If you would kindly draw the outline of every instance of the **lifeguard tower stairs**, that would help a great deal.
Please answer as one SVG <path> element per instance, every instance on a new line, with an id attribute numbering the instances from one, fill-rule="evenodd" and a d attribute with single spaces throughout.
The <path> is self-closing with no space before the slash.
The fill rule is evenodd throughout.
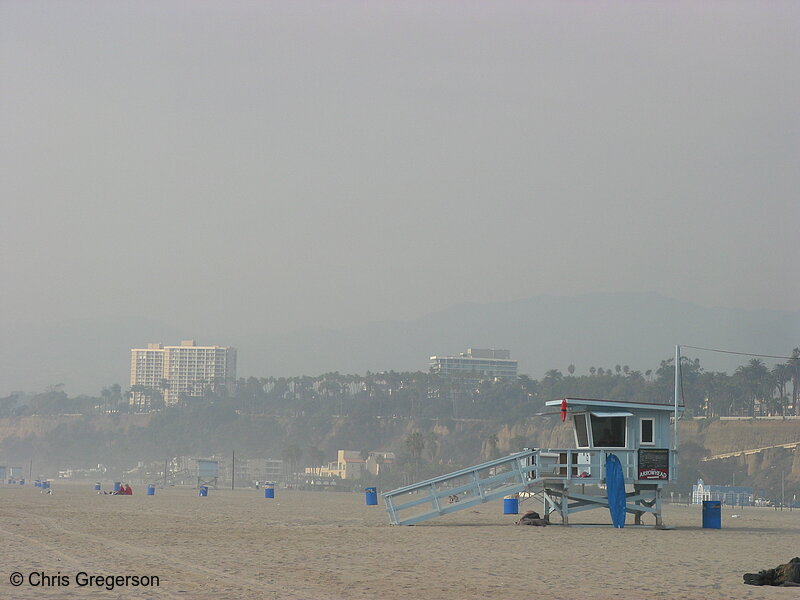
<path id="1" fill-rule="evenodd" d="M 530 484 L 530 474 L 536 467 L 530 464 L 537 451 L 525 451 L 410 485 L 382 494 L 385 502 L 391 523 L 397 525 L 411 525 L 433 518 L 475 506 L 482 503 L 498 499 L 527 490 Z"/>

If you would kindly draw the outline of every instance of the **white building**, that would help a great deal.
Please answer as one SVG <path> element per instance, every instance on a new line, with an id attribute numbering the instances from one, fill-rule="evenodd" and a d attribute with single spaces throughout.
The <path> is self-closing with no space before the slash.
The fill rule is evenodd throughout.
<path id="1" fill-rule="evenodd" d="M 487 379 L 506 378 L 514 379 L 517 377 L 518 363 L 510 358 L 510 351 L 498 349 L 479 349 L 471 348 L 457 356 L 430 356 L 430 369 L 432 373 L 447 376 L 459 376 L 472 381 L 478 381 Z"/>
<path id="2" fill-rule="evenodd" d="M 236 349 L 231 347 L 213 346 L 197 346 L 193 340 L 183 340 L 179 346 L 163 346 L 159 344 L 148 344 L 147 348 L 131 349 L 131 404 L 143 409 L 149 407 L 154 390 L 160 392 L 166 404 L 171 405 L 188 398 L 202 396 L 208 388 L 236 380 Z"/>

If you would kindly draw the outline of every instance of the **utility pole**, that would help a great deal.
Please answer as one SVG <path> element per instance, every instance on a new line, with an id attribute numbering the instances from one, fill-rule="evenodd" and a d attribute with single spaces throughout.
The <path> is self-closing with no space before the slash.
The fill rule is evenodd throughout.
<path id="1" fill-rule="evenodd" d="M 231 490 L 234 490 L 235 474 L 235 451 L 232 451 L 232 458 L 231 479 Z"/>

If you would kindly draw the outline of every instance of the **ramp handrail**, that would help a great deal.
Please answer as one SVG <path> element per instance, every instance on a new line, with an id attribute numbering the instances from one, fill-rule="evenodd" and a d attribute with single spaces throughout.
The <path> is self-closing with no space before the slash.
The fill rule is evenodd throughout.
<path id="1" fill-rule="evenodd" d="M 529 460 L 537 454 L 537 450 L 528 450 L 402 487 L 382 494 L 392 524 L 407 525 L 466 508 L 525 490 L 531 481 L 530 474 L 537 469 L 536 460 Z M 428 512 L 404 519 L 399 518 L 398 513 L 403 510 L 427 503 L 431 503 L 432 510 Z M 464 501 L 442 506 L 439 499 L 464 493 L 468 495 Z M 399 496 L 415 492 L 426 492 L 422 496 L 402 504 L 395 504 L 395 499 Z M 439 485 L 460 478 L 470 478 L 469 482 L 455 487 L 439 489 Z M 511 466 L 510 470 L 497 473 L 497 468 Z M 488 475 L 482 477 L 482 471 Z"/>

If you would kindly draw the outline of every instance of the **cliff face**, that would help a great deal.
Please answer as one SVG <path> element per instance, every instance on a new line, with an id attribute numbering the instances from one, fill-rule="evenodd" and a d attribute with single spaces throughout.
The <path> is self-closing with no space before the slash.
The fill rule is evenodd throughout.
<path id="1" fill-rule="evenodd" d="M 127 431 L 133 427 L 144 427 L 150 422 L 152 414 L 131 414 L 129 415 L 95 415 L 91 416 L 75 415 L 6 417 L 0 419 L 0 444 L 9 437 L 24 438 L 30 436 L 41 437 L 45 436 L 57 428 L 63 426 L 67 426 L 89 421 L 94 429 L 105 431 Z"/>
<path id="2" fill-rule="evenodd" d="M 123 467 L 158 457 L 180 455 L 226 453 L 232 448 L 255 457 L 279 457 L 288 445 L 297 444 L 303 452 L 316 445 L 330 461 L 338 449 L 395 451 L 399 456 L 409 453 L 405 443 L 410 433 L 418 431 L 424 435 L 425 447 L 421 457 L 433 475 L 508 454 L 526 447 L 557 448 L 574 448 L 572 427 L 555 416 L 532 418 L 501 426 L 488 421 L 468 419 L 452 420 L 411 419 L 398 417 L 376 419 L 287 417 L 279 419 L 267 416 L 217 415 L 202 411 L 164 415 L 76 415 L 0 418 L 0 462 L 32 460 L 55 469 L 85 466 L 102 462 Z M 800 441 L 800 419 L 782 420 L 686 420 L 680 422 L 680 463 L 678 488 L 684 491 L 701 476 L 708 483 L 724 484 L 733 482 L 773 490 L 788 482 L 794 491 L 800 483 L 800 450 L 777 447 L 743 456 L 703 462 L 703 458 L 730 452 L 772 447 Z"/>
<path id="3" fill-rule="evenodd" d="M 679 432 L 681 441 L 691 441 L 699 444 L 706 448 L 711 456 L 736 451 L 768 447 L 797 441 L 800 442 L 800 419 L 774 420 L 755 419 L 735 420 L 716 420 L 697 419 L 681 421 Z"/>

